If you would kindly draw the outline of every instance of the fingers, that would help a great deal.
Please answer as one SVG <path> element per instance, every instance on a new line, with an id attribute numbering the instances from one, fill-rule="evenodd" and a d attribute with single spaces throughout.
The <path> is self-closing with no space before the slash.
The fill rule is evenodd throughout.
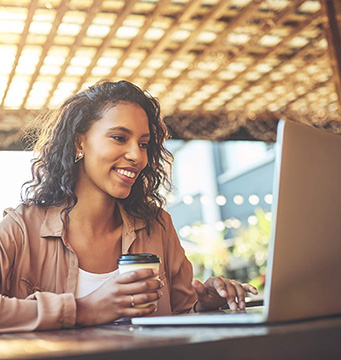
<path id="1" fill-rule="evenodd" d="M 146 305 L 153 302 L 154 302 L 160 299 L 162 295 L 163 295 L 161 290 L 160 290 L 153 292 L 149 293 L 139 294 L 129 295 L 125 296 L 125 303 L 127 308 L 142 307 L 148 306 Z"/>
<path id="2" fill-rule="evenodd" d="M 148 279 L 156 277 L 159 275 L 158 272 L 152 269 L 140 269 L 138 270 L 130 271 L 120 274 L 116 275 L 117 281 L 118 282 L 122 284 L 126 284 L 134 282 Z"/>
<path id="3" fill-rule="evenodd" d="M 161 289 L 164 285 L 163 281 L 158 277 L 158 272 L 151 269 L 139 269 L 141 270 L 130 271 L 116 276 L 112 278 L 112 281 L 116 282 L 119 286 L 121 293 L 127 295 L 155 291 Z"/>
<path id="4" fill-rule="evenodd" d="M 243 288 L 240 284 L 233 280 L 228 280 L 221 276 L 215 279 L 215 287 L 217 291 L 220 296 L 226 298 L 227 303 L 232 311 L 236 311 L 238 308 L 244 311 L 245 307 L 245 292 Z"/>
<path id="5" fill-rule="evenodd" d="M 161 289 L 164 285 L 164 282 L 159 277 L 157 272 L 151 269 L 142 269 L 134 271 L 128 272 L 118 275 L 115 281 L 119 283 L 120 294 L 116 294 L 119 300 L 120 306 L 125 309 L 143 306 L 144 307 L 149 303 L 157 301 L 163 295 Z"/>
<path id="6" fill-rule="evenodd" d="M 258 292 L 257 288 L 247 283 L 243 283 L 245 284 L 242 284 L 242 286 L 246 292 L 252 293 L 253 295 L 257 295 L 258 293 Z"/>
<path id="7" fill-rule="evenodd" d="M 119 307 L 118 311 L 121 317 L 128 317 L 126 318 L 145 316 L 150 314 L 156 311 L 157 307 L 157 301 L 161 298 L 162 294 L 161 290 L 151 292 L 147 293 L 134 294 L 122 296 L 121 299 L 117 299 Z"/>
<path id="8" fill-rule="evenodd" d="M 198 297 L 202 297 L 207 295 L 207 291 L 204 285 L 198 280 L 196 279 L 192 281 L 192 285 L 195 289 Z"/>
<path id="9" fill-rule="evenodd" d="M 149 279 L 151 280 L 146 280 L 134 282 L 129 284 L 121 284 L 120 287 L 120 293 L 124 295 L 131 295 L 147 293 L 160 291 L 163 285 L 159 280 L 155 279 Z"/>
<path id="10" fill-rule="evenodd" d="M 156 311 L 157 308 L 155 304 L 151 304 L 144 307 L 135 307 L 125 308 L 124 311 L 121 312 L 121 317 L 131 318 L 136 317 L 141 317 L 149 315 Z"/>
<path id="11" fill-rule="evenodd" d="M 234 280 L 225 279 L 223 276 L 218 276 L 220 277 L 215 278 L 214 285 L 218 294 L 222 297 L 226 298 L 227 303 L 232 311 L 236 311 L 239 307 L 240 310 L 245 310 L 246 305 L 245 304 L 245 292 L 250 292 L 256 295 L 258 293 L 256 288 L 249 284 L 240 284 Z"/>

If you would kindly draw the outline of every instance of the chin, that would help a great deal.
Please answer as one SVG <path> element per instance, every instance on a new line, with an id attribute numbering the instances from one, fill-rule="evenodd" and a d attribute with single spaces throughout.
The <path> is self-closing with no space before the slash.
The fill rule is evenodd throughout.
<path id="1" fill-rule="evenodd" d="M 125 200 L 129 195 L 129 194 L 125 196 L 121 195 L 123 196 L 112 196 L 116 199 L 121 200 Z"/>
<path id="2" fill-rule="evenodd" d="M 123 200 L 127 198 L 130 194 L 131 193 L 131 189 L 128 191 L 122 191 L 118 192 L 116 191 L 111 194 L 111 196 L 117 199 L 119 199 Z"/>

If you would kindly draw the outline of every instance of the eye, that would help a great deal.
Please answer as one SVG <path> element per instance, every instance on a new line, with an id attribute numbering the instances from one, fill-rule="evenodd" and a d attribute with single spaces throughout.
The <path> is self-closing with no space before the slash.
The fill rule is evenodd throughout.
<path id="1" fill-rule="evenodd" d="M 141 143 L 140 146 L 142 149 L 148 149 L 149 147 L 149 143 Z"/>
<path id="2" fill-rule="evenodd" d="M 119 142 L 124 142 L 126 141 L 125 137 L 117 135 L 112 135 L 111 138 Z"/>

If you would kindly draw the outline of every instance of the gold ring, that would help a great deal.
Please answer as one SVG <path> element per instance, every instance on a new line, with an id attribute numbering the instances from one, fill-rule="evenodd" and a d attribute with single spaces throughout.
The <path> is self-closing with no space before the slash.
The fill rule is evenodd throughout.
<path id="1" fill-rule="evenodd" d="M 160 288 L 164 287 L 165 284 L 164 284 L 163 280 L 159 277 L 157 277 L 157 281 L 158 280 L 160 284 Z"/>
<path id="2" fill-rule="evenodd" d="M 135 305 L 133 295 L 130 295 L 131 299 L 131 307 L 134 307 Z"/>

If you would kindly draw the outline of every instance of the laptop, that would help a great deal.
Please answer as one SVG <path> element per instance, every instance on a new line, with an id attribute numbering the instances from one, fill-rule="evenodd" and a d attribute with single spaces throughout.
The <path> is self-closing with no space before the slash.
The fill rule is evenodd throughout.
<path id="1" fill-rule="evenodd" d="M 204 313 L 154 317 L 133 318 L 131 323 L 139 325 L 194 325 L 275 323 L 302 320 L 341 314 L 341 136 L 295 122 L 281 120 L 278 125 L 273 193 L 271 238 L 269 243 L 263 306 L 240 312 L 228 314 L 224 312 Z"/>

